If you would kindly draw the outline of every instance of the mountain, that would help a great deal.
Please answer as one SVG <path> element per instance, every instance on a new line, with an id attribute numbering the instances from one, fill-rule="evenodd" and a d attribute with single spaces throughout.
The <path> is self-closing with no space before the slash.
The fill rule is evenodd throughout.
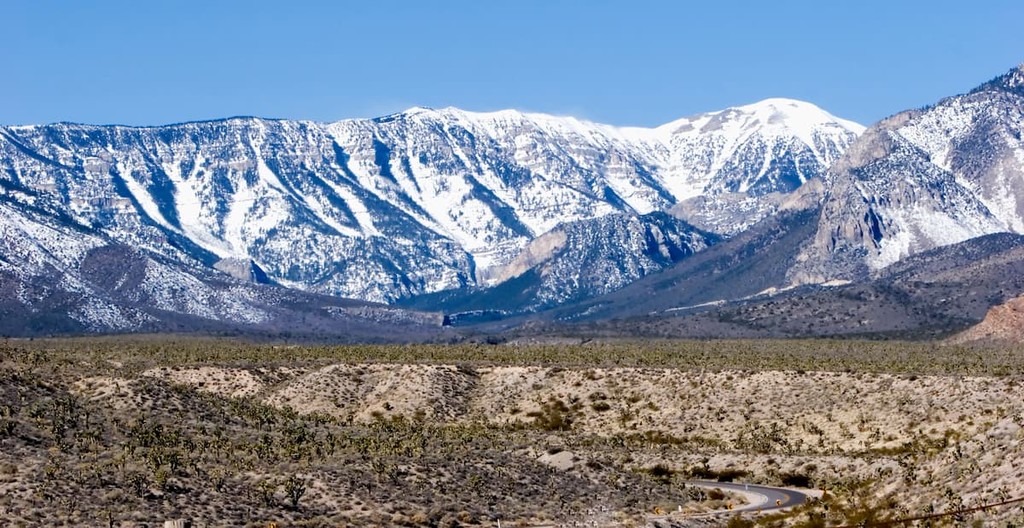
<path id="1" fill-rule="evenodd" d="M 644 335 L 686 337 L 782 337 L 828 335 L 894 335 L 914 337 L 944 335 L 980 321 L 990 307 L 1024 292 L 1020 248 L 1024 214 L 1024 146 L 1021 142 L 1024 65 L 961 96 L 946 98 L 931 107 L 899 113 L 867 129 L 831 166 L 824 177 L 807 182 L 781 198 L 772 214 L 719 244 L 608 294 L 576 301 L 536 315 L 525 327 L 527 331 L 598 336 Z M 512 320 L 491 328 L 509 328 Z"/>
<path id="2" fill-rule="evenodd" d="M 271 336 L 296 336 L 343 341 L 418 340 L 442 337 L 441 316 L 310 294 L 259 283 L 263 276 L 256 268 L 241 266 L 234 271 L 246 270 L 246 281 L 206 267 L 201 262 L 183 263 L 149 251 L 120 244 L 87 227 L 0 198 L 0 335 L 27 336 L 73 333 L 150 332 L 176 331 L 261 334 Z"/>
<path id="3" fill-rule="evenodd" d="M 201 266 L 308 292 L 380 302 L 445 291 L 492 286 L 535 239 L 565 225 L 617 215 L 636 218 L 667 209 L 702 230 L 730 236 L 775 211 L 782 195 L 821 175 L 863 128 L 836 118 L 807 103 L 776 99 L 681 120 L 653 129 L 611 127 L 570 118 L 508 111 L 485 113 L 418 108 L 382 118 L 321 123 L 243 118 L 152 127 L 99 126 L 68 124 L 0 127 L 0 194 L 13 208 L 26 207 L 104 239 L 179 266 Z M 608 264 L 623 269 L 653 269 L 650 264 L 621 261 Z M 572 277 L 552 277 L 552 283 L 571 284 Z M 621 275 L 623 280 L 643 274 L 633 270 Z M 548 266 L 554 272 L 572 267 Z"/>
<path id="4" fill-rule="evenodd" d="M 828 171 L 817 235 L 805 252 L 804 263 L 793 270 L 792 279 L 796 282 L 820 282 L 837 279 L 860 280 L 913 254 L 988 234 L 1003 232 L 1024 233 L 1024 65 L 961 95 L 947 98 L 930 107 L 902 112 L 884 120 L 868 129 Z"/>
<path id="5" fill-rule="evenodd" d="M 449 291 L 413 298 L 399 305 L 428 310 L 445 310 L 456 323 L 480 319 L 492 319 L 518 313 L 531 312 L 608 293 L 628 285 L 639 278 L 656 273 L 696 253 L 703 251 L 721 240 L 719 236 L 702 231 L 665 213 L 657 212 L 644 215 L 614 214 L 598 218 L 562 224 L 530 242 L 514 261 L 493 271 L 496 275 L 489 279 L 495 286 Z"/>
<path id="6" fill-rule="evenodd" d="M 509 111 L 484 113 L 418 108 L 379 118 L 322 123 L 242 118 L 154 127 L 55 125 L 0 127 L 0 307 L 9 325 L 74 332 L 249 328 L 267 332 L 303 326 L 335 336 L 370 335 L 384 327 L 401 336 L 445 336 L 439 318 L 487 332 L 520 326 L 518 331 L 618 335 L 767 337 L 877 335 L 913 337 L 945 335 L 981 320 L 989 308 L 1024 293 L 1020 265 L 1024 241 L 1024 65 L 965 93 L 884 119 L 867 130 L 800 101 L 773 99 L 678 120 L 656 128 L 620 128 L 564 117 Z"/>
<path id="7" fill-rule="evenodd" d="M 709 309 L 729 301 L 755 296 L 780 288 L 785 283 L 787 271 L 795 264 L 801 244 L 814 235 L 815 210 L 785 209 L 736 236 L 715 245 L 693 256 L 667 267 L 663 271 L 643 277 L 612 293 L 566 304 L 542 314 L 543 319 L 566 322 L 587 322 L 686 313 L 700 308 Z"/>
<path id="8" fill-rule="evenodd" d="M 841 156 L 855 137 L 864 131 L 864 126 L 837 118 L 812 105 L 788 99 L 769 99 L 759 103 L 701 115 L 676 121 L 659 128 L 668 146 L 667 171 L 672 192 L 679 202 L 674 208 L 675 213 L 698 227 L 729 236 L 735 235 L 778 210 L 785 197 L 808 181 L 821 175 Z"/>
<path id="9" fill-rule="evenodd" d="M 596 337 L 723 338 L 862 337 L 931 338 L 946 336 L 982 321 L 990 307 L 1024 294 L 1024 236 L 999 232 L 916 254 L 880 271 L 877 277 L 868 281 L 777 288 L 792 258 L 798 258 L 799 240 L 813 236 L 813 222 L 775 237 L 765 225 L 714 247 L 659 274 L 646 277 L 614 293 L 547 311 L 508 331 L 508 336 L 549 335 Z M 791 225 L 802 216 L 813 216 L 813 211 L 796 211 L 784 225 Z M 507 324 L 482 329 L 494 331 L 513 326 Z M 985 326 L 967 337 L 986 333 Z M 754 253 L 762 258 L 747 258 Z"/>

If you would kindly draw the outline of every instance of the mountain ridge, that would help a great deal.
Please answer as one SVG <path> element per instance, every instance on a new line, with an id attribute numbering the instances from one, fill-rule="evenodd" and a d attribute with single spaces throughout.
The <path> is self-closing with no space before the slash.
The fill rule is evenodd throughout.
<path id="1" fill-rule="evenodd" d="M 195 257 L 212 267 L 219 260 L 250 260 L 277 284 L 325 294 L 387 302 L 414 295 L 478 285 L 485 270 L 511 262 L 530 241 L 567 221 L 587 220 L 618 213 L 640 215 L 668 208 L 679 199 L 666 185 L 669 148 L 654 129 L 601 125 L 577 119 L 509 111 L 474 113 L 456 109 L 416 110 L 387 116 L 325 123 L 238 117 L 154 127 L 136 127 L 62 124 L 0 128 L 0 186 L 7 197 L 71 218 L 118 241 L 182 261 Z M 802 156 L 817 149 L 779 135 L 757 139 L 726 171 L 736 181 L 761 177 L 766 183 L 780 174 L 802 181 L 819 177 L 822 163 L 793 170 L 788 160 L 781 171 L 762 171 L 775 159 Z M 829 152 L 840 152 L 856 133 L 840 127 L 826 131 Z M 752 206 L 743 220 L 770 213 L 775 203 L 758 195 L 744 197 Z M 712 232 L 734 221 L 718 215 L 713 226 L 697 226 Z"/>

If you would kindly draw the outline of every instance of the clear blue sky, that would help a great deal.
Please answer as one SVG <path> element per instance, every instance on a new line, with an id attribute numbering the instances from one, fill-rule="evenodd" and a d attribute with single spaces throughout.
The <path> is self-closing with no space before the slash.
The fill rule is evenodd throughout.
<path id="1" fill-rule="evenodd" d="M 159 124 L 236 115 L 331 120 L 388 114 L 414 105 L 485 110 L 511 108 L 571 115 L 619 125 L 657 125 L 683 116 L 772 97 L 788 97 L 811 101 L 831 112 L 866 124 L 902 109 L 921 106 L 968 89 L 1024 61 L 1024 1 L 715 1 L 488 0 L 232 1 L 152 0 L 102 1 L 0 0 L 0 124 L 20 124 L 68 121 L 92 123 Z"/>

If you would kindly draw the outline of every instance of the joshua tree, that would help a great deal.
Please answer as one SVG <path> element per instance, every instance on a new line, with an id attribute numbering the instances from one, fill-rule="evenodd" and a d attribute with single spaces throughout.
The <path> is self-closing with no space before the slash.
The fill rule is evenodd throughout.
<path id="1" fill-rule="evenodd" d="M 301 479 L 293 475 L 292 474 L 284 483 L 283 487 L 292 508 L 293 509 L 298 509 L 299 502 L 306 492 L 306 483 Z"/>

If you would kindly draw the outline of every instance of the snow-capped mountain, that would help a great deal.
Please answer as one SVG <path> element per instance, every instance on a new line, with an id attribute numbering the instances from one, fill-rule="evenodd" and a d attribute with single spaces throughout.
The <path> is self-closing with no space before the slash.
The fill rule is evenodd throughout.
<path id="1" fill-rule="evenodd" d="M 0 127 L 0 197 L 82 226 L 112 241 L 176 263 L 199 263 L 245 276 L 250 264 L 270 281 L 293 288 L 344 297 L 387 302 L 415 295 L 484 284 L 515 259 L 530 242 L 564 223 L 600 218 L 614 214 L 637 215 L 669 209 L 701 228 L 729 235 L 775 210 L 779 195 L 822 173 L 863 128 L 838 119 L 807 103 L 777 99 L 681 120 L 654 129 L 618 128 L 569 118 L 509 111 L 486 113 L 418 108 L 383 118 L 322 123 L 242 118 L 154 127 L 93 126 L 66 124 Z M 746 205 L 741 218 L 729 213 L 738 201 Z"/>
<path id="2" fill-rule="evenodd" d="M 668 181 L 672 193 L 680 203 L 674 209 L 675 213 L 702 228 L 730 236 L 738 233 L 778 210 L 785 196 L 811 179 L 823 174 L 842 154 L 856 136 L 863 132 L 864 126 L 837 118 L 812 105 L 788 99 L 769 99 L 756 104 L 738 107 L 675 121 L 659 128 L 670 148 L 665 173 L 671 175 Z"/>
<path id="3" fill-rule="evenodd" d="M 946 98 L 931 107 L 903 112 L 879 122 L 862 135 L 830 170 L 825 180 L 825 193 L 817 236 L 806 250 L 805 262 L 794 270 L 793 277 L 798 282 L 861 278 L 915 253 L 993 233 L 1008 232 L 1024 234 L 1024 65 L 963 95 Z"/>

